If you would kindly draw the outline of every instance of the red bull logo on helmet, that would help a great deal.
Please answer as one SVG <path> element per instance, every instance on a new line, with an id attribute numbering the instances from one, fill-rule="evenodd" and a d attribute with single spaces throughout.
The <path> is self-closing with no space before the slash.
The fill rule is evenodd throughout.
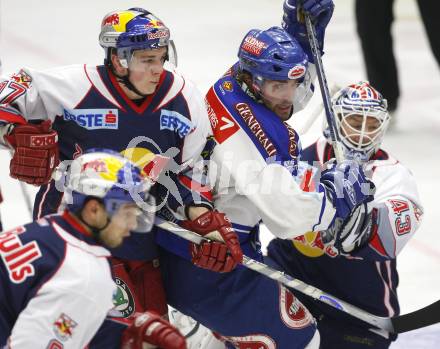
<path id="1" fill-rule="evenodd" d="M 145 25 L 146 27 L 155 28 L 163 27 L 165 26 L 164 23 L 157 19 L 151 19 L 149 23 Z"/>
<path id="2" fill-rule="evenodd" d="M 104 18 L 103 23 L 102 21 L 102 26 L 109 25 L 115 25 L 119 24 L 119 15 L 118 13 L 114 13 Z"/>
<path id="3" fill-rule="evenodd" d="M 102 22 L 102 27 L 112 27 L 112 31 L 115 31 L 121 33 L 125 32 L 127 23 L 133 19 L 138 13 L 134 11 L 121 11 L 117 12 L 112 12 L 105 16 Z"/>
<path id="4" fill-rule="evenodd" d="M 158 30 L 160 31 L 152 32 L 148 32 L 148 39 L 151 40 L 164 38 L 168 38 L 169 36 L 169 31 L 167 30 Z"/>
<path id="5" fill-rule="evenodd" d="M 91 172 L 96 174 L 96 178 L 100 178 L 108 181 L 117 182 L 118 176 L 119 171 L 124 167 L 124 162 L 114 157 L 104 157 L 96 159 L 86 162 L 82 165 L 81 172 Z"/>

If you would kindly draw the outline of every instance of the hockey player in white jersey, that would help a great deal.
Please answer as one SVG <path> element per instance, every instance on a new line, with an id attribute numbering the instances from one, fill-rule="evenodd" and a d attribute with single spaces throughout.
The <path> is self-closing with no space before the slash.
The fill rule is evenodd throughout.
<path id="1" fill-rule="evenodd" d="M 396 267 L 396 257 L 419 227 L 423 212 L 414 177 L 405 166 L 380 147 L 390 119 L 387 109 L 387 101 L 367 82 L 359 82 L 350 85 L 341 90 L 332 101 L 337 120 L 338 131 L 341 137 L 345 156 L 361 162 L 365 167 L 365 172 L 376 186 L 375 200 L 370 203 L 373 210 L 360 220 L 351 223 L 336 231 L 332 229 L 321 232 L 310 232 L 291 241 L 276 239 L 269 244 L 267 262 L 291 275 L 350 303 L 379 316 L 388 317 L 399 315 L 399 304 L 396 290 L 398 285 L 398 275 Z M 318 327 L 321 337 L 321 348 L 328 349 L 383 349 L 387 348 L 396 337 L 387 333 L 378 334 L 370 330 L 368 325 L 348 315 L 326 305 L 298 294 L 302 300 L 318 321 Z M 312 171 L 317 180 L 324 163 L 334 157 L 327 129 L 316 142 L 303 151 L 301 159 L 312 165 L 304 181 L 304 187 L 311 191 L 316 183 L 307 179 L 313 178 Z"/>
<path id="2" fill-rule="evenodd" d="M 118 296 L 117 287 L 112 278 L 109 260 L 110 253 L 107 248 L 117 247 L 140 223 L 151 230 L 153 215 L 141 214 L 137 201 L 149 201 L 150 182 L 139 168 L 118 153 L 103 150 L 82 155 L 72 162 L 66 172 L 62 172 L 58 184 L 65 186 L 64 205 L 66 209 L 60 214 L 46 216 L 34 222 L 0 234 L 0 282 L 0 347 L 25 349 L 46 348 L 83 348 L 87 346 L 110 310 L 117 311 L 114 307 Z M 153 312 L 135 313 L 129 320 L 122 343 L 129 349 L 141 349 L 147 343 L 169 349 L 185 349 L 185 341 L 179 332 Z"/>
<path id="3" fill-rule="evenodd" d="M 238 61 L 207 93 L 206 102 L 216 144 L 213 148 L 209 170 L 214 188 L 213 195 L 215 207 L 226 213 L 239 237 L 242 251 L 253 259 L 262 260 L 259 237 L 259 225 L 262 220 L 277 237 L 292 238 L 302 234 L 304 230 L 322 230 L 333 226 L 335 220 L 349 220 L 354 210 L 373 198 L 360 188 L 368 183 L 358 165 L 350 162 L 334 166 L 322 175 L 319 189 L 309 193 L 302 191 L 297 181 L 297 161 L 302 151 L 297 133 L 284 122 L 305 105 L 311 94 L 312 68 L 302 47 L 292 35 L 299 34 L 296 30 L 291 35 L 282 28 L 274 27 L 267 30 L 253 29 L 246 34 L 239 48 Z M 215 242 L 203 243 L 202 248 L 196 249 L 169 234 L 160 234 L 157 239 L 162 247 L 161 260 L 167 299 L 171 305 L 218 333 L 225 341 L 228 348 L 315 348 L 319 346 L 319 335 L 315 330 L 315 323 L 309 313 L 289 290 L 266 277 L 239 266 L 227 274 L 212 273 L 219 258 Z M 329 20 L 333 7 L 331 2 L 322 8 L 322 1 L 309 1 L 307 11 L 318 7 L 314 19 L 325 18 Z M 297 13 L 292 1 L 285 8 L 289 21 L 297 21 Z M 201 255 L 205 258 L 197 265 L 205 269 L 195 268 L 190 259 Z M 191 231 L 194 223 L 185 221 L 181 224 Z M 345 185 L 335 180 L 336 177 L 343 177 Z M 205 223 L 201 216 L 199 224 Z"/>
<path id="4" fill-rule="evenodd" d="M 55 186 L 51 176 L 58 160 L 71 160 L 93 148 L 107 148 L 121 153 L 140 164 L 155 177 L 165 159 L 175 166 L 164 171 L 163 181 L 158 181 L 153 191 L 159 205 L 165 202 L 173 209 L 186 213 L 190 220 L 213 208 L 210 200 L 196 190 L 197 183 L 193 180 L 191 165 L 197 161 L 211 131 L 203 97 L 195 85 L 167 65 L 175 55 L 169 29 L 161 20 L 145 9 L 133 8 L 126 10 L 109 12 L 100 22 L 99 44 L 105 51 L 104 65 L 76 65 L 40 71 L 26 67 L 6 78 L 0 79 L 0 143 L 14 149 L 9 172 L 12 177 L 41 187 L 35 198 L 34 219 L 58 211 L 63 194 Z M 130 300 L 118 319 L 122 322 L 135 311 L 154 310 L 164 315 L 168 312 L 159 269 L 158 253 L 153 232 L 146 233 L 139 227 L 118 247 L 111 250 L 115 275 L 122 280 Z M 235 233 L 231 229 L 225 237 L 226 244 L 236 243 L 231 255 L 240 262 L 241 253 Z M 218 212 L 210 210 L 212 218 L 222 217 Z M 112 343 L 99 343 L 100 347 L 110 348 Z M 105 333 L 100 337 L 104 340 L 112 337 Z M 108 334 L 113 335 L 116 331 L 113 327 Z M 224 230 L 216 224 L 213 229 Z M 220 220 L 225 227 L 230 223 Z"/>

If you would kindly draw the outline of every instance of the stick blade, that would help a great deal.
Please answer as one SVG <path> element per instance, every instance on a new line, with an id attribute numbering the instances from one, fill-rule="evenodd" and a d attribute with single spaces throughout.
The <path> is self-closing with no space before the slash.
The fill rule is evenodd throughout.
<path id="1" fill-rule="evenodd" d="M 394 333 L 401 333 L 417 329 L 435 324 L 440 322 L 440 300 L 439 300 L 423 308 L 413 312 L 396 317 L 391 319 L 394 329 Z"/>

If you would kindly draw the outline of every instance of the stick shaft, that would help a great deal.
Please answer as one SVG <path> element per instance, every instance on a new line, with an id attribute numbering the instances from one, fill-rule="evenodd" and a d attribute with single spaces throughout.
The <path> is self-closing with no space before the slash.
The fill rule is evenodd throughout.
<path id="1" fill-rule="evenodd" d="M 316 67 L 320 88 L 323 100 L 326 118 L 329 127 L 331 139 L 337 162 L 343 161 L 344 157 L 340 139 L 337 130 L 335 117 L 331 103 L 330 94 L 327 81 L 323 67 L 321 55 L 316 36 L 316 32 L 309 15 L 305 12 L 305 19 L 308 37 Z"/>
<path id="2" fill-rule="evenodd" d="M 389 332 L 394 332 L 393 325 L 390 318 L 385 318 L 376 316 L 320 290 L 313 286 L 307 284 L 286 274 L 248 257 L 244 255 L 242 265 L 285 285 L 317 300 L 327 304 L 339 310 L 349 314 L 370 324 L 375 327 L 385 330 Z M 157 226 L 196 244 L 199 244 L 204 241 L 209 240 L 193 232 L 180 227 L 173 223 L 156 218 L 156 226 Z"/>

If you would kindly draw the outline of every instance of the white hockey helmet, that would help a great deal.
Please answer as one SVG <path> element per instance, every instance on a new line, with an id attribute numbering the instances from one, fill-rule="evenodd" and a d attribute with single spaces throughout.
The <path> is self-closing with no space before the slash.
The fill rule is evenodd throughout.
<path id="1" fill-rule="evenodd" d="M 390 118 L 387 108 L 387 100 L 383 98 L 381 94 L 366 81 L 362 81 L 350 85 L 340 90 L 336 95 L 332 102 L 334 112 L 335 112 L 337 128 L 342 142 L 347 155 L 357 154 L 357 158 L 364 161 L 368 161 L 375 152 L 379 149 L 384 135 L 388 127 Z"/>

